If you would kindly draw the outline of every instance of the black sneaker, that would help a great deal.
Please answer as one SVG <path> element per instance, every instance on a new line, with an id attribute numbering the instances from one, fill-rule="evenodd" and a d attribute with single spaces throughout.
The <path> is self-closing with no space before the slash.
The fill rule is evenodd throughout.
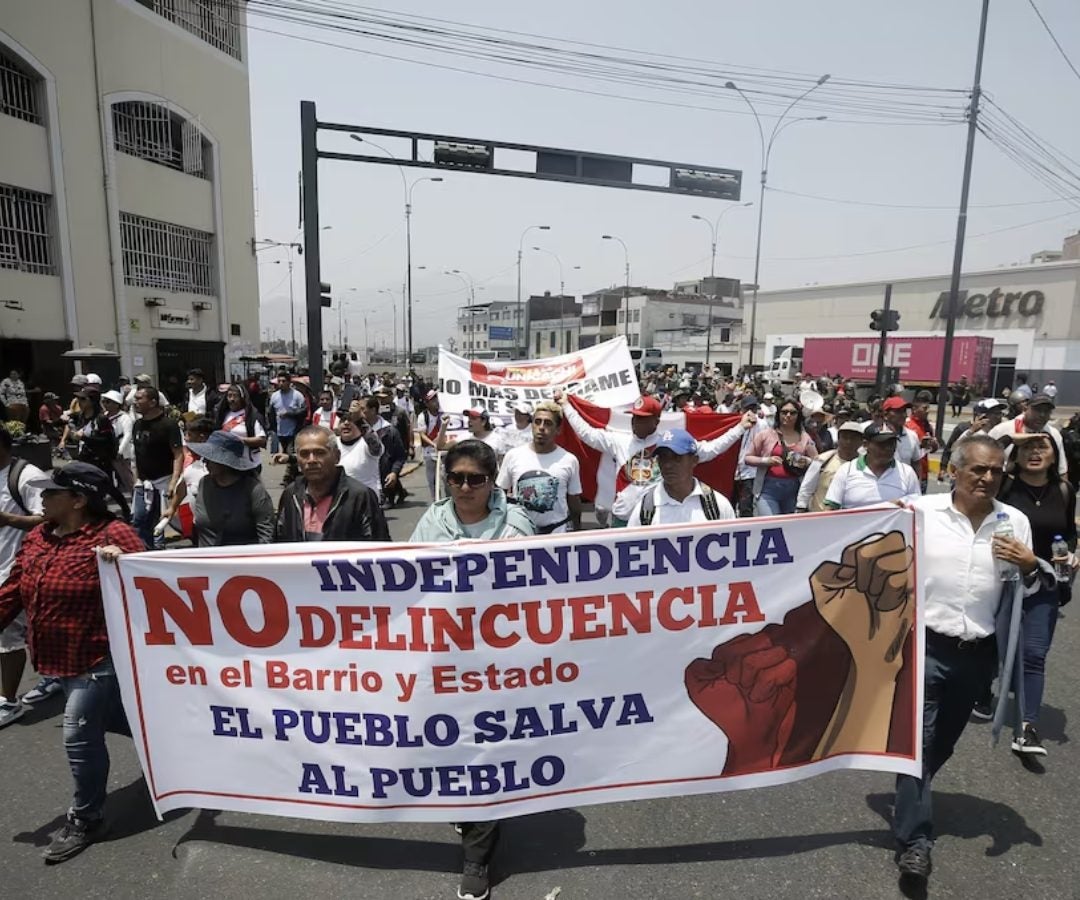
<path id="1" fill-rule="evenodd" d="M 47 863 L 57 863 L 65 861 L 79 854 L 91 844 L 102 839 L 106 831 L 104 820 L 91 822 L 78 819 L 69 814 L 66 823 L 42 852 L 42 856 Z"/>
<path id="2" fill-rule="evenodd" d="M 972 712 L 973 717 L 980 720 L 992 720 L 994 712 L 993 704 L 991 700 L 977 702 L 974 706 Z"/>
<path id="3" fill-rule="evenodd" d="M 1013 751 L 1019 754 L 1026 755 L 1036 755 L 1047 756 L 1047 751 L 1041 741 L 1035 728 L 1029 724 L 1025 724 L 1021 735 L 1013 739 L 1011 746 Z"/>
<path id="4" fill-rule="evenodd" d="M 897 863 L 901 879 L 916 881 L 927 881 L 932 869 L 931 857 L 929 848 L 920 846 L 911 846 L 902 851 L 898 859 Z"/>
<path id="5" fill-rule="evenodd" d="M 489 895 L 489 883 L 488 866 L 466 860 L 463 866 L 463 871 L 457 894 L 458 900 L 485 900 Z"/>

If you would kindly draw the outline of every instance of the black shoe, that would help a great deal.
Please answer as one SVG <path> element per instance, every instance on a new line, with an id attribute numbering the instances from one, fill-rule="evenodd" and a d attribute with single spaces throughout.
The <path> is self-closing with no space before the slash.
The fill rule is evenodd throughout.
<path id="1" fill-rule="evenodd" d="M 459 900 L 485 900 L 489 895 L 489 886 L 488 866 L 466 860 L 463 866 L 463 872 L 457 894 Z"/>
<path id="2" fill-rule="evenodd" d="M 92 822 L 79 819 L 69 815 L 65 824 L 53 838 L 50 844 L 42 852 L 42 856 L 47 863 L 57 863 L 65 861 L 79 854 L 91 844 L 102 839 L 106 831 L 104 820 L 99 820 Z"/>
<path id="3" fill-rule="evenodd" d="M 931 857 L 929 848 L 920 846 L 911 846 L 902 851 L 898 859 L 897 863 L 901 879 L 916 881 L 925 881 L 929 878 L 932 868 Z"/>
<path id="4" fill-rule="evenodd" d="M 1026 755 L 1036 755 L 1047 756 L 1047 751 L 1041 741 L 1035 728 L 1029 724 L 1025 724 L 1022 733 L 1019 737 L 1013 739 L 1011 746 L 1013 751 L 1019 754 Z"/>
<path id="5" fill-rule="evenodd" d="M 992 720 L 994 712 L 992 700 L 981 702 L 977 702 L 974 706 L 972 712 L 973 717 L 980 720 Z"/>

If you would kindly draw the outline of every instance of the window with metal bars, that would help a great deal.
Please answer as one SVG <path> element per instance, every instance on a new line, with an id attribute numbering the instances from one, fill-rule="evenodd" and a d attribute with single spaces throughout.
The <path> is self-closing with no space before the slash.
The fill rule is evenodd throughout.
<path id="1" fill-rule="evenodd" d="M 143 5 L 219 50 L 237 59 L 242 60 L 242 49 L 239 0 L 137 0 Z"/>
<path id="2" fill-rule="evenodd" d="M 41 105 L 41 79 L 27 70 L 20 62 L 0 47 L 0 112 L 36 124 L 43 124 Z"/>
<path id="3" fill-rule="evenodd" d="M 0 184 L 0 268 L 13 269 L 36 274 L 56 274 L 52 252 L 52 237 L 51 196 L 7 185 Z"/>
<path id="4" fill-rule="evenodd" d="M 201 178 L 209 178 L 210 145 L 203 137 L 197 124 L 171 111 L 163 104 L 144 101 L 128 101 L 114 104 L 112 108 L 115 148 L 122 152 Z"/>
<path id="5" fill-rule="evenodd" d="M 206 295 L 215 295 L 214 234 L 123 212 L 120 214 L 121 238 L 125 284 Z"/>

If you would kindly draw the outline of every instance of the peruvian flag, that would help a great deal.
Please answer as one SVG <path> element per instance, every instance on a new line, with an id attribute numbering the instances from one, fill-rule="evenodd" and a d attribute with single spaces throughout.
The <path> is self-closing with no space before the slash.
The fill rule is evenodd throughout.
<path id="1" fill-rule="evenodd" d="M 697 440 L 712 440 L 739 424 L 742 415 L 701 412 L 688 415 L 677 411 L 662 413 L 657 430 L 659 434 L 670 428 L 684 428 Z M 568 423 L 564 421 L 557 437 L 558 444 L 577 457 L 580 463 L 583 495 L 588 500 L 595 498 L 597 473 L 602 453 L 583 443 Z M 739 442 L 712 461 L 699 465 L 694 472 L 698 479 L 729 498 L 732 494 L 740 446 Z M 631 406 L 608 408 L 594 405 L 570 394 L 567 399 L 588 423 L 598 428 L 631 433 Z"/>

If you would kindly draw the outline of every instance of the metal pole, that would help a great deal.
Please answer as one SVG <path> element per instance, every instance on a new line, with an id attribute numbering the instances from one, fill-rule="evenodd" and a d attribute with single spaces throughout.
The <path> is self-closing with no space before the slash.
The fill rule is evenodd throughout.
<path id="1" fill-rule="evenodd" d="M 625 273 L 624 300 L 624 335 L 629 345 L 629 320 L 630 316 L 629 307 L 630 271 L 628 251 L 624 248 L 624 254 L 626 254 Z"/>
<path id="2" fill-rule="evenodd" d="M 889 322 L 889 313 L 891 309 L 892 283 L 885 285 L 885 292 L 883 310 L 883 329 L 880 337 L 876 376 L 877 389 L 879 396 L 884 396 L 885 392 L 886 360 L 888 341 L 888 333 L 884 327 Z"/>
<path id="3" fill-rule="evenodd" d="M 705 366 L 709 366 L 711 358 L 711 340 L 713 324 L 713 307 L 715 299 L 716 288 L 715 275 L 715 262 L 717 241 L 716 236 L 716 230 L 712 223 L 708 223 L 712 229 L 711 255 L 710 268 L 711 290 L 709 294 L 707 336 Z"/>
<path id="4" fill-rule="evenodd" d="M 407 198 L 405 210 L 406 218 L 407 260 L 407 276 L 406 289 L 407 293 L 406 308 L 403 315 L 403 327 L 407 317 L 407 332 L 404 340 L 406 353 L 404 368 L 407 370 L 412 357 L 413 345 L 412 298 L 412 273 L 411 250 L 411 201 Z"/>
<path id="5" fill-rule="evenodd" d="M 321 296 L 320 287 L 320 245 L 317 131 L 318 125 L 315 104 L 309 100 L 300 103 L 302 164 L 301 174 L 303 191 L 303 218 L 305 270 L 305 288 L 307 319 L 309 384 L 316 397 L 323 387 L 323 369 L 322 352 L 323 348 Z"/>
<path id="6" fill-rule="evenodd" d="M 979 30 L 975 68 L 968 125 L 967 139 L 951 279 L 947 310 L 945 340 L 939 388 L 935 435 L 940 439 L 943 431 L 956 321 L 956 308 L 959 295 L 970 185 L 973 163 L 973 157 L 981 92 L 981 76 L 988 16 L 989 0 L 983 0 Z"/>
<path id="7" fill-rule="evenodd" d="M 517 354 L 519 359 L 525 359 L 528 354 L 527 339 L 521 330 L 522 326 L 522 256 L 523 248 L 519 241 L 519 249 L 517 255 L 517 305 L 515 339 L 515 346 L 519 348 Z M 522 235 L 522 242 L 524 237 L 524 232 Z M 522 349 L 523 342 L 525 345 Z"/>
<path id="8" fill-rule="evenodd" d="M 766 167 L 762 166 L 759 201 L 759 214 L 757 228 L 754 271 L 754 281 L 752 289 L 750 337 L 750 342 L 748 358 L 748 365 L 751 370 L 754 364 L 754 349 L 756 333 L 756 313 L 759 281 L 764 204 L 767 175 Z"/>
<path id="9" fill-rule="evenodd" d="M 297 354 L 297 340 L 296 313 L 294 299 L 293 270 L 292 248 L 288 249 L 288 269 L 289 273 L 290 301 L 291 339 L 291 351 L 294 358 Z"/>

